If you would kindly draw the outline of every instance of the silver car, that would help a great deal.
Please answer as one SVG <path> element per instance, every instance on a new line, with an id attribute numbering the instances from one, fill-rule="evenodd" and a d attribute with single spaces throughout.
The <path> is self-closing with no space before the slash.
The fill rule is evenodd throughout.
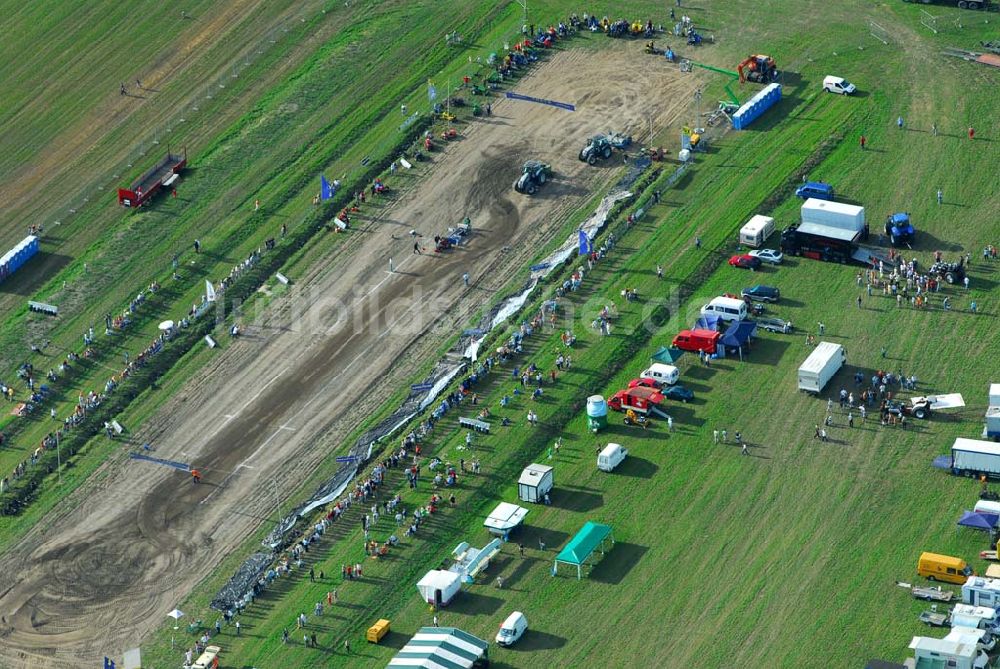
<path id="1" fill-rule="evenodd" d="M 790 333 L 793 329 L 792 323 L 776 317 L 762 317 L 755 319 L 755 321 L 759 328 L 772 332 L 781 333 Z"/>
<path id="2" fill-rule="evenodd" d="M 757 258 L 764 262 L 776 265 L 781 263 L 783 259 L 783 254 L 779 251 L 771 249 L 757 249 L 749 251 L 749 255 Z"/>

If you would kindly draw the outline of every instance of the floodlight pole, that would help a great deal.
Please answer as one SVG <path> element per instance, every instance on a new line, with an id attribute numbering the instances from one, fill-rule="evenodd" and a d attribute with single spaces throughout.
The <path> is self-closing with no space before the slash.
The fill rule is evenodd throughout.
<path id="1" fill-rule="evenodd" d="M 57 464 L 58 478 L 58 482 L 61 486 L 62 479 L 61 478 L 61 454 L 59 434 L 57 429 L 55 436 L 57 447 Z"/>
<path id="2" fill-rule="evenodd" d="M 521 6 L 523 11 L 522 20 L 522 25 L 527 27 L 528 19 L 528 0 L 516 0 L 517 4 Z"/>

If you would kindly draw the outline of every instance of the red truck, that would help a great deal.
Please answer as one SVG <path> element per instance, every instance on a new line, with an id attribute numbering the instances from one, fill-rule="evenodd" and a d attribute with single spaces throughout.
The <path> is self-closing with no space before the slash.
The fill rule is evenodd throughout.
<path id="1" fill-rule="evenodd" d="M 665 402 L 665 396 L 657 389 L 644 386 L 638 386 L 619 391 L 608 400 L 608 406 L 615 411 L 626 411 L 630 409 L 638 414 L 643 415 L 657 416 L 661 418 L 667 418 L 667 413 L 659 406 Z"/>
<path id="2" fill-rule="evenodd" d="M 701 329 L 694 329 L 692 330 L 683 330 L 676 335 L 672 342 L 672 346 L 685 351 L 694 352 L 702 351 L 706 353 L 712 354 L 716 352 L 721 336 L 719 332 L 713 330 Z"/>
<path id="3" fill-rule="evenodd" d="M 118 201 L 121 206 L 138 208 L 144 205 L 162 187 L 171 187 L 179 177 L 180 172 L 186 167 L 187 159 L 186 148 L 183 154 L 173 154 L 168 151 L 167 155 L 155 166 L 146 172 L 127 189 L 118 188 Z"/>

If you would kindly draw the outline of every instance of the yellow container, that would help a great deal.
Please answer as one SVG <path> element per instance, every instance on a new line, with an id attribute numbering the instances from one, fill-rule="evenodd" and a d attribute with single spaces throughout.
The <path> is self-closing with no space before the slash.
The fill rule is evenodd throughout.
<path id="1" fill-rule="evenodd" d="M 366 635 L 367 641 L 373 643 L 379 643 L 382 638 L 390 631 L 390 621 L 386 619 L 380 619 L 368 629 Z"/>

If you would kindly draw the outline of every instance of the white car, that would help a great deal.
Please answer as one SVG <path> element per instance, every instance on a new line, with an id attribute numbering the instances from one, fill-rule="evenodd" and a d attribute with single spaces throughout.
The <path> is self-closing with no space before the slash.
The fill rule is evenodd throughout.
<path id="1" fill-rule="evenodd" d="M 759 259 L 763 262 L 771 263 L 776 265 L 781 263 L 783 259 L 783 254 L 779 251 L 771 249 L 757 249 L 749 251 L 749 255 L 750 255 Z"/>
<path id="2" fill-rule="evenodd" d="M 855 85 L 841 77 L 831 76 L 826 76 L 823 81 L 823 87 L 826 92 L 847 95 L 853 94 L 856 90 Z"/>

